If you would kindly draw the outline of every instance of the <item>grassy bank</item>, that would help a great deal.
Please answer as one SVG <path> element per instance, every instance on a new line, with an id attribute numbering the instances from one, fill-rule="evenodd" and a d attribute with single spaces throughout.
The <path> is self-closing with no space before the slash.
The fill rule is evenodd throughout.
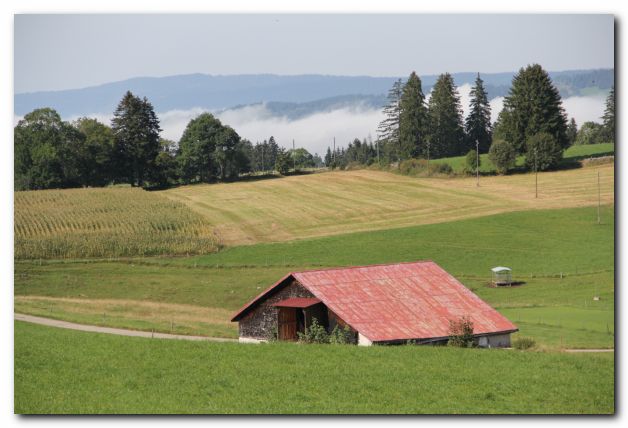
<path id="1" fill-rule="evenodd" d="M 574 355 L 496 350 L 480 350 L 402 346 L 362 348 L 349 346 L 276 344 L 255 346 L 251 345 L 180 342 L 111 336 L 56 329 L 15 322 L 15 412 L 20 413 L 540 413 L 614 413 L 613 355 Z"/>
<path id="2" fill-rule="evenodd" d="M 562 166 L 574 166 L 574 163 L 584 159 L 594 157 L 610 156 L 615 154 L 615 148 L 613 143 L 601 143 L 603 144 L 581 145 L 576 145 L 570 147 L 564 152 Z M 456 173 L 463 173 L 466 166 L 466 156 L 459 156 L 455 157 L 444 158 L 432 160 L 435 163 L 448 163 Z M 480 172 L 487 174 L 494 174 L 496 171 L 487 154 L 482 154 L 480 158 Z M 525 164 L 525 155 L 517 156 L 516 163 L 516 168 L 523 168 Z"/>

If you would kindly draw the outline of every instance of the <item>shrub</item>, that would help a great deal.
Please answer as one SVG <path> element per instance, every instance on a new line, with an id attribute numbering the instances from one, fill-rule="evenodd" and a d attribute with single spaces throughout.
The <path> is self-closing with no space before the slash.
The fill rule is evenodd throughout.
<path id="1" fill-rule="evenodd" d="M 513 348 L 520 350 L 526 350 L 534 347 L 536 344 L 535 340 L 529 337 L 519 337 L 514 340 L 512 344 Z"/>
<path id="2" fill-rule="evenodd" d="M 278 328 L 276 327 L 270 331 L 267 335 L 267 338 L 266 338 L 268 342 L 274 342 L 278 341 Z"/>
<path id="3" fill-rule="evenodd" d="M 457 320 L 449 320 L 449 336 L 448 345 L 458 347 L 470 347 L 474 346 L 473 329 L 473 324 L 469 317 L 464 316 Z"/>
<path id="4" fill-rule="evenodd" d="M 579 145 L 584 145 L 595 144 L 605 142 L 603 137 L 603 125 L 593 122 L 589 121 L 584 123 L 578 131 L 576 137 L 574 144 Z"/>
<path id="5" fill-rule="evenodd" d="M 307 343 L 329 343 L 330 341 L 329 335 L 323 326 L 319 324 L 318 320 L 316 318 L 312 318 L 312 324 L 302 333 L 297 331 L 298 337 L 300 342 Z"/>
<path id="6" fill-rule="evenodd" d="M 470 173 L 474 173 L 476 172 L 476 168 L 480 166 L 481 164 L 481 160 L 482 159 L 477 156 L 477 152 L 474 150 L 470 150 L 467 154 L 465 160 L 465 172 Z"/>
<path id="7" fill-rule="evenodd" d="M 563 154 L 563 149 L 556 140 L 556 139 L 549 134 L 545 133 L 538 133 L 529 138 L 526 142 L 526 149 L 525 162 L 527 167 L 532 170 L 536 168 L 541 171 L 549 169 L 557 166 L 562 158 Z"/>
<path id="8" fill-rule="evenodd" d="M 415 176 L 425 173 L 427 169 L 427 161 L 423 159 L 409 159 L 401 162 L 399 166 L 399 172 L 404 175 Z"/>
<path id="9" fill-rule="evenodd" d="M 493 141 L 489 150 L 489 159 L 496 169 L 499 174 L 507 174 L 509 170 L 515 165 L 516 157 L 516 152 L 514 146 L 510 143 L 504 140 L 497 139 Z"/>
<path id="10" fill-rule="evenodd" d="M 442 162 L 444 163 L 432 163 L 429 168 L 430 174 L 435 174 L 452 175 L 453 173 L 453 168 L 447 163 Z"/>
<path id="11" fill-rule="evenodd" d="M 429 170 L 427 160 L 423 159 L 415 159 L 413 158 L 402 161 L 399 166 L 399 171 L 402 175 L 415 176 L 421 176 L 430 175 L 438 174 L 443 175 L 452 175 L 454 172 L 453 168 L 446 162 L 429 162 Z"/>
<path id="12" fill-rule="evenodd" d="M 353 334 L 351 330 L 346 324 L 344 328 L 340 328 L 337 324 L 332 331 L 329 337 L 329 343 L 334 344 L 346 344 L 353 343 L 354 339 Z"/>

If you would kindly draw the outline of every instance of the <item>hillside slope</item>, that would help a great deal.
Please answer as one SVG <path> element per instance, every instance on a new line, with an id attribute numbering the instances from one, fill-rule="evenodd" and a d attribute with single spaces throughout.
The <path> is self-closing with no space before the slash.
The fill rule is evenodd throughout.
<path id="1" fill-rule="evenodd" d="M 598 166 L 539 174 L 539 195 L 535 198 L 535 174 L 518 174 L 504 177 L 498 176 L 481 178 L 481 187 L 476 187 L 475 178 L 444 179 L 440 178 L 428 178 L 416 179 L 385 172 L 366 170 L 324 173 L 280 178 L 261 181 L 186 186 L 161 192 L 165 196 L 185 204 L 205 218 L 215 228 L 227 246 L 267 242 L 284 241 L 303 238 L 449 221 L 504 212 L 535 209 L 575 207 L 597 204 L 597 174 L 600 173 L 602 204 L 614 203 L 614 165 L 608 164 Z"/>

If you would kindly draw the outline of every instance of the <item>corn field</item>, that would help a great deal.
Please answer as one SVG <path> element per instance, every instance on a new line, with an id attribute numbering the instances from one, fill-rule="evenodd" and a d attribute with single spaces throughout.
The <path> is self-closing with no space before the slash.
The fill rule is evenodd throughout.
<path id="1" fill-rule="evenodd" d="M 135 188 L 97 188 L 14 192 L 14 259 L 34 259 L 139 256 L 199 254 L 216 251 L 220 245 L 220 239 L 204 218 L 181 203 L 170 200 L 158 194 Z"/>

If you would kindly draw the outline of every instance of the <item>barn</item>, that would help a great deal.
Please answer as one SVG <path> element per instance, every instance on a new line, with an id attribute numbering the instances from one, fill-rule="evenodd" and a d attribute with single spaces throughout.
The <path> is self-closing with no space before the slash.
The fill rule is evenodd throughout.
<path id="1" fill-rule="evenodd" d="M 304 331 L 314 318 L 330 332 L 336 325 L 349 327 L 356 343 L 360 345 L 383 344 L 400 344 L 412 340 L 419 344 L 439 344 L 447 342 L 449 334 L 449 322 L 467 315 L 473 323 L 475 339 L 478 345 L 484 347 L 510 347 L 510 334 L 519 330 L 516 326 L 472 292 L 433 261 L 416 262 L 311 270 L 289 273 L 241 308 L 231 320 L 239 323 L 239 338 L 241 342 L 261 342 L 275 336 L 278 340 L 297 341 L 297 332 Z"/>

